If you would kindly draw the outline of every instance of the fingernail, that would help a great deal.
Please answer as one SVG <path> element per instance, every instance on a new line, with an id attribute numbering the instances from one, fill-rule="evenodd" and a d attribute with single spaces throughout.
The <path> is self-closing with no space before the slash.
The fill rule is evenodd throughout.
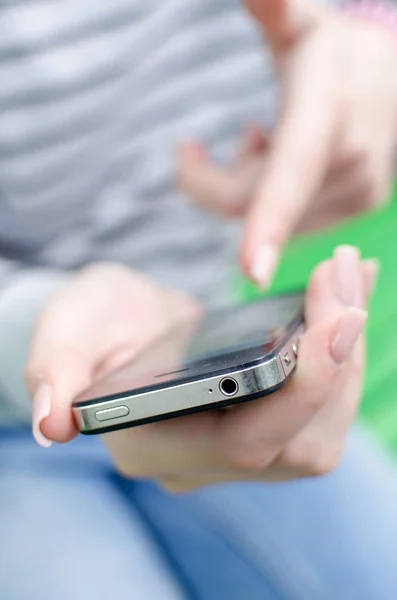
<path id="1" fill-rule="evenodd" d="M 251 276 L 253 280 L 261 290 L 265 289 L 269 285 L 275 270 L 277 263 L 277 252 L 274 246 L 266 244 L 259 248 L 252 267 Z"/>
<path id="2" fill-rule="evenodd" d="M 367 312 L 357 308 L 350 307 L 338 320 L 331 344 L 330 348 L 330 352 L 333 359 L 337 364 L 341 364 L 345 362 L 351 353 L 357 340 L 362 332 L 367 316 Z"/>
<path id="3" fill-rule="evenodd" d="M 362 262 L 363 275 L 364 279 L 364 290 L 366 298 L 369 298 L 372 294 L 376 286 L 379 274 L 380 268 L 380 263 L 378 259 L 374 259 L 370 258 L 372 259 L 367 259 Z"/>
<path id="4" fill-rule="evenodd" d="M 42 432 L 40 426 L 43 420 L 49 416 L 51 411 L 51 389 L 50 385 L 46 383 L 42 383 L 37 390 L 33 402 L 33 409 L 32 430 L 34 438 L 39 445 L 45 448 L 51 447 L 52 442 L 45 437 Z"/>
<path id="5" fill-rule="evenodd" d="M 360 289 L 361 285 L 360 262 L 360 254 L 357 248 L 350 246 L 339 246 L 334 253 L 334 292 L 339 301 L 348 306 L 360 306 Z"/>

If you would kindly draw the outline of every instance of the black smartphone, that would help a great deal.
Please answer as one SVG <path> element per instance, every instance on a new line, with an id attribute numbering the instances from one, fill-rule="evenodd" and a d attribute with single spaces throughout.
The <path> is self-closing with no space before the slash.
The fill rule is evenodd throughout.
<path id="1" fill-rule="evenodd" d="M 73 405 L 75 418 L 81 432 L 85 434 L 96 434 L 139 425 L 209 409 L 215 409 L 262 397 L 277 390 L 285 384 L 293 372 L 297 362 L 300 336 L 304 325 L 304 292 L 299 292 L 276 296 L 272 296 L 250 303 L 209 312 L 171 331 L 154 345 L 146 349 L 139 358 L 97 383 L 78 398 Z"/>

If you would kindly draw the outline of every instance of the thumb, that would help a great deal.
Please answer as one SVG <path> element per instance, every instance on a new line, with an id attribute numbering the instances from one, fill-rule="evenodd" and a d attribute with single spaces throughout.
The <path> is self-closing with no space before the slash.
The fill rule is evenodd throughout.
<path id="1" fill-rule="evenodd" d="M 78 354 L 75 349 L 59 344 L 45 346 L 40 344 L 40 347 L 33 347 L 26 369 L 26 379 L 28 388 L 33 397 L 33 411 L 32 428 L 34 437 L 38 444 L 44 447 L 49 447 L 52 440 L 60 443 L 70 441 L 78 432 L 70 407 L 73 399 L 87 388 L 92 382 L 92 374 L 93 370 L 87 359 Z"/>
<path id="2" fill-rule="evenodd" d="M 245 6 L 251 14 L 258 22 L 262 31 L 274 48 L 281 49 L 289 46 L 295 42 L 317 25 L 324 11 L 314 3 L 307 0 L 244 0 Z"/>

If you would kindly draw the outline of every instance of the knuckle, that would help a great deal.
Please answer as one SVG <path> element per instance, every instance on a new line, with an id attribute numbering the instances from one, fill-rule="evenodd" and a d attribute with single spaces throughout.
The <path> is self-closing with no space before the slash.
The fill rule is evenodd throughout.
<path id="1" fill-rule="evenodd" d="M 154 477 L 154 474 L 148 472 L 148 470 L 143 467 L 129 461 L 118 458 L 117 459 L 113 459 L 115 468 L 118 474 L 122 477 L 126 479 L 144 479 Z"/>
<path id="2" fill-rule="evenodd" d="M 227 451 L 226 460 L 228 469 L 235 471 L 240 471 L 252 473 L 262 473 L 270 464 L 271 460 L 262 443 L 247 441 L 240 441 Z"/>
<path id="3" fill-rule="evenodd" d="M 368 142 L 363 135 L 362 136 L 358 130 L 350 133 L 346 143 L 344 154 L 345 159 L 359 170 L 366 170 L 369 165 L 371 154 L 371 148 Z"/>
<path id="4" fill-rule="evenodd" d="M 333 451 L 327 450 L 315 457 L 312 462 L 310 471 L 312 476 L 323 476 L 327 475 L 331 473 L 336 469 L 339 464 L 340 458 L 340 454 Z"/>
<path id="5" fill-rule="evenodd" d="M 298 471 L 308 477 L 315 477 L 327 475 L 335 470 L 339 463 L 341 453 L 339 449 L 330 446 L 314 438 L 307 437 L 292 444 L 285 451 L 283 455 L 283 461 L 288 468 Z"/>
<path id="6" fill-rule="evenodd" d="M 114 466 L 118 475 L 126 479 L 130 479 L 136 476 L 135 472 L 127 462 L 121 461 L 117 460 L 119 461 L 114 461 Z"/>
<path id="7" fill-rule="evenodd" d="M 233 201 L 225 203 L 224 207 L 224 211 L 223 211 L 225 216 L 231 219 L 235 219 L 240 217 L 244 215 L 245 209 L 245 207 L 244 202 L 240 201 L 236 202 Z"/>
<path id="8" fill-rule="evenodd" d="M 380 180 L 378 170 L 374 164 L 374 158 L 368 145 L 363 142 L 358 142 L 351 145 L 348 156 L 353 165 L 352 175 L 354 179 L 357 192 L 357 202 L 360 209 L 368 209 L 373 207 L 384 196 L 384 185 Z"/>
<path id="9" fill-rule="evenodd" d="M 301 400 L 305 413 L 310 414 L 316 414 L 324 405 L 328 396 L 329 392 L 329 387 L 330 381 L 328 381 L 327 373 L 322 373 L 323 377 L 321 382 L 318 381 L 319 375 L 318 373 L 313 375 L 316 379 L 315 384 L 308 386 L 308 393 L 305 394 L 304 398 Z"/>
<path id="10" fill-rule="evenodd" d="M 303 439 L 299 439 L 291 443 L 284 451 L 282 457 L 282 462 L 290 469 L 307 472 L 308 468 L 311 464 L 317 450 L 317 444 L 314 448 L 313 440 Z"/>
<path id="11" fill-rule="evenodd" d="M 329 281 L 333 271 L 333 263 L 331 259 L 329 259 L 320 263 L 315 266 L 312 272 L 310 283 L 310 293 L 316 298 L 322 298 L 324 290 L 329 286 Z"/>
<path id="12" fill-rule="evenodd" d="M 364 171 L 368 168 L 369 164 L 369 159 L 370 157 L 368 148 L 364 142 L 354 142 L 351 146 L 348 153 L 349 158 L 356 167 L 362 171 Z"/>
<path id="13" fill-rule="evenodd" d="M 39 367 L 31 358 L 24 368 L 24 379 L 29 392 L 33 393 L 35 389 L 39 383 L 47 378 L 45 373 L 42 368 L 41 371 Z"/>
<path id="14" fill-rule="evenodd" d="M 361 207 L 365 209 L 370 209 L 378 202 L 381 191 L 374 174 L 369 172 L 363 174 L 362 183 L 362 190 L 360 194 L 360 201 Z"/>
<path id="15" fill-rule="evenodd" d="M 114 447 L 108 442 L 107 447 L 110 453 L 114 467 L 118 474 L 122 477 L 128 479 L 145 479 L 151 477 L 155 477 L 154 473 L 150 473 L 145 461 L 141 461 L 132 459 L 130 454 L 129 456 L 126 452 Z"/>

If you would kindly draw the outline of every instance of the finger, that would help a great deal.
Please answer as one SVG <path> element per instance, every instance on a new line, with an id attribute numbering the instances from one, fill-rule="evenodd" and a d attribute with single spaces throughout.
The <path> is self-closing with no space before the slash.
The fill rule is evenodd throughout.
<path id="1" fill-rule="evenodd" d="M 306 62 L 304 70 L 300 69 L 291 82 L 286 99 L 284 112 L 276 131 L 272 148 L 268 155 L 267 165 L 255 193 L 246 222 L 243 244 L 241 250 L 241 260 L 244 272 L 262 288 L 266 287 L 270 281 L 277 264 L 282 248 L 319 190 L 329 166 L 335 136 L 338 111 L 338 101 L 337 93 L 333 94 L 331 89 L 337 89 L 332 82 L 336 79 L 335 64 L 331 64 L 328 44 L 322 44 L 321 56 L 317 53 L 311 62 Z"/>
<path id="2" fill-rule="evenodd" d="M 250 200 L 263 165 L 263 156 L 259 154 L 251 159 L 240 162 L 238 167 L 223 169 L 211 164 L 208 160 L 204 161 L 194 160 L 186 154 L 183 147 L 179 153 L 178 176 L 178 184 L 181 190 L 196 201 L 202 207 L 230 217 L 239 216 L 245 212 L 247 204 Z M 243 152 L 248 152 L 246 147 Z"/>
<path id="3" fill-rule="evenodd" d="M 229 171 L 215 166 L 211 163 L 204 145 L 198 142 L 185 142 L 178 147 L 177 162 L 177 176 L 179 189 L 205 208 L 218 211 L 222 213 L 228 210 L 228 207 L 231 202 L 233 193 L 233 183 L 231 180 Z"/>
<path id="4" fill-rule="evenodd" d="M 303 428 L 304 444 L 299 435 L 295 436 L 299 442 L 288 446 L 288 451 L 279 454 L 274 450 L 279 444 L 273 443 L 272 452 L 260 461 L 252 454 L 245 458 L 249 464 L 256 464 L 256 469 L 227 469 L 220 472 L 173 474 L 161 479 L 161 483 L 170 491 L 180 493 L 190 491 L 201 486 L 253 479 L 259 481 L 278 481 L 322 473 L 332 469 L 341 451 L 345 429 L 356 409 L 360 379 L 357 368 L 353 371 L 348 367 L 341 369 L 337 367 L 328 378 L 320 376 L 314 389 L 326 391 L 324 398 L 324 407 L 327 412 L 321 407 L 306 424 L 305 418 Z M 322 264 L 314 273 L 308 294 L 307 304 L 309 331 L 311 332 L 324 320 L 324 316 L 334 315 L 337 319 L 331 338 L 334 346 L 329 352 L 336 351 L 337 365 L 349 356 L 361 331 L 365 318 L 365 312 L 358 310 L 345 308 L 353 302 L 361 302 L 364 265 L 360 266 L 358 251 L 350 247 L 340 247 L 335 253 L 334 260 Z M 297 425 L 297 415 L 294 411 L 299 403 L 299 397 L 313 395 L 313 384 L 310 386 L 310 379 L 322 367 L 318 351 L 313 353 L 309 364 L 303 355 L 301 347 L 299 364 L 304 363 L 307 374 L 303 376 L 307 390 L 297 388 L 289 391 L 294 422 L 291 432 L 293 433 Z M 335 411 L 335 397 L 341 399 L 346 396 L 350 406 L 345 403 Z M 272 426 L 272 436 L 277 422 L 269 413 L 265 417 Z M 328 422 L 324 432 L 323 414 L 328 414 Z M 269 445 L 270 439 L 268 435 L 263 441 L 263 446 Z M 280 401 L 280 392 L 274 396 L 274 401 Z M 251 444 L 254 433 L 251 429 L 249 436 Z M 334 446 L 337 441 L 340 446 L 337 453 Z M 372 261 L 370 269 L 365 264 L 365 270 L 373 271 Z M 240 441 L 236 440 L 233 446 L 238 448 Z M 315 447 L 318 457 L 312 454 Z M 273 466 L 271 458 L 277 457 Z M 332 440 L 328 439 L 333 431 Z M 292 384 L 296 383 L 295 375 Z M 303 340 L 307 345 L 307 337 Z M 271 401 L 272 397 L 264 401 Z"/>
<path id="5" fill-rule="evenodd" d="M 336 182 L 318 196 L 315 205 L 310 206 L 297 225 L 295 232 L 299 234 L 304 234 L 308 232 L 322 230 L 329 228 L 336 224 L 344 221 L 361 212 L 369 207 L 368 187 L 368 183 L 359 180 L 353 181 L 343 181 Z"/>
<path id="6" fill-rule="evenodd" d="M 370 185 L 367 177 L 363 177 L 362 156 L 358 153 L 343 153 L 338 160 L 332 163 L 325 174 L 320 193 L 316 197 L 315 205 L 309 205 L 301 217 L 295 228 L 294 233 L 302 234 L 315 230 L 327 228 L 338 222 L 351 216 L 374 204 L 373 200 L 371 205 Z M 267 142 L 266 152 L 268 154 L 271 147 L 270 138 L 266 138 Z"/>
<path id="7" fill-rule="evenodd" d="M 360 261 L 360 252 L 355 246 L 341 245 L 336 248 L 332 259 L 322 263 L 314 270 L 307 289 L 305 301 L 305 315 L 307 327 L 320 323 L 329 316 L 334 317 L 340 316 L 342 310 L 349 307 L 364 308 L 364 300 Z"/>
<path id="8" fill-rule="evenodd" d="M 292 470 L 298 469 L 306 475 L 318 475 L 325 474 L 335 469 L 339 462 L 343 452 L 344 444 L 359 404 L 362 392 L 363 374 L 365 367 L 364 336 L 360 335 L 347 359 L 334 379 L 333 385 L 327 400 L 321 409 L 301 432 L 282 450 L 274 464 L 276 472 L 280 467 Z"/>
<path id="9" fill-rule="evenodd" d="M 239 151 L 233 164 L 233 168 L 237 168 L 242 165 L 246 161 L 251 160 L 255 155 L 262 154 L 268 150 L 270 145 L 270 139 L 268 135 L 264 135 L 262 129 L 258 126 L 253 125 L 248 127 L 247 127 L 243 135 L 240 151 Z"/>
<path id="10" fill-rule="evenodd" d="M 231 483 L 252 481 L 259 482 L 281 482 L 299 478 L 307 477 L 307 472 L 301 471 L 295 468 L 285 468 L 278 465 L 275 469 L 272 465 L 261 473 L 254 473 L 243 471 L 231 470 L 218 472 L 198 473 L 191 473 L 175 474 L 159 477 L 156 481 L 167 491 L 174 494 L 183 494 L 192 492 L 204 487 Z"/>
<path id="11" fill-rule="evenodd" d="M 33 432 L 38 444 L 49 446 L 49 440 L 65 442 L 71 439 L 78 433 L 70 408 L 73 398 L 91 384 L 96 364 L 101 362 L 106 355 L 106 348 L 99 343 L 101 337 L 97 323 L 102 323 L 102 331 L 108 325 L 104 323 L 101 300 L 94 287 L 90 286 L 90 281 L 95 275 L 96 270 L 92 269 L 76 277 L 74 281 L 41 315 L 34 334 L 26 367 L 26 380 L 28 388 L 33 397 Z M 111 270 L 107 281 L 111 283 Z"/>
<path id="12" fill-rule="evenodd" d="M 317 26 L 320 21 L 324 16 L 324 11 L 313 2 L 302 0 L 245 0 L 245 5 L 254 18 L 257 20 L 261 28 L 271 44 L 277 49 L 281 49 L 289 46 L 298 40 L 313 28 Z"/>
<path id="13" fill-rule="evenodd" d="M 32 424 L 33 434 L 38 444 L 45 447 L 51 445 L 50 439 L 59 442 L 67 442 L 77 435 L 78 431 L 70 409 L 71 400 L 92 384 L 92 372 L 88 364 L 79 358 L 75 352 L 57 348 L 52 351 L 52 358 L 50 364 L 41 363 L 40 358 L 29 364 L 27 372 L 27 378 L 30 383 L 29 387 L 34 390 L 33 397 L 33 419 Z M 35 373 L 40 373 L 39 379 Z"/>
<path id="14" fill-rule="evenodd" d="M 332 209 L 333 204 L 337 205 L 339 212 L 348 216 L 360 212 L 373 208 L 378 204 L 387 188 L 387 183 L 391 180 L 381 176 L 381 169 L 357 163 L 354 166 L 351 162 L 352 166 L 349 170 L 347 164 L 344 173 L 341 168 L 340 171 L 335 173 L 333 178 L 329 177 L 324 182 L 324 187 L 318 202 Z M 382 189 L 383 194 L 379 194 Z"/>
<path id="15" fill-rule="evenodd" d="M 104 435 L 103 440 L 107 446 L 114 462 L 119 471 L 125 476 L 133 478 L 157 478 L 167 476 L 172 473 L 207 471 L 213 469 L 221 471 L 224 467 L 224 457 L 220 450 L 219 442 L 220 438 L 219 434 L 220 414 L 216 411 L 212 411 L 147 425 Z"/>
<path id="16" fill-rule="evenodd" d="M 63 442 L 70 440 L 77 432 L 71 409 L 71 405 L 76 396 L 87 389 L 94 381 L 139 355 L 146 346 L 152 343 L 170 327 L 184 318 L 193 318 L 198 311 L 196 306 L 181 296 L 159 290 L 149 281 L 142 277 L 131 277 L 130 272 L 118 267 L 97 266 L 86 270 L 46 309 L 39 320 L 32 342 L 26 369 L 27 385 L 33 397 L 33 430 L 37 441 L 43 445 L 48 445 L 48 440 Z M 146 300 L 137 304 L 137 290 Z M 112 291 L 108 295 L 104 290 L 104 281 Z M 137 316 L 130 308 L 137 305 Z"/>
<path id="17" fill-rule="evenodd" d="M 326 404 L 332 393 L 336 380 L 344 362 L 350 355 L 363 328 L 366 316 L 366 312 L 351 308 L 345 311 L 338 320 L 328 319 L 325 323 L 312 327 L 304 336 L 300 345 L 300 357 L 297 369 L 290 381 L 283 389 L 271 396 L 245 406 L 240 406 L 225 415 L 222 430 L 222 437 L 224 441 L 224 452 L 228 459 L 226 468 L 251 471 L 256 475 L 269 467 L 281 451 L 304 430 Z"/>
<path id="18" fill-rule="evenodd" d="M 61 343 L 45 343 L 35 342 L 33 346 L 26 370 L 26 376 L 28 387 L 33 397 L 33 417 L 32 426 L 35 439 L 42 446 L 47 447 L 51 444 L 50 439 L 59 442 L 65 442 L 71 440 L 78 432 L 70 407 L 73 398 L 88 388 L 92 381 L 93 371 L 92 364 L 74 348 L 69 348 Z"/>
<path id="19" fill-rule="evenodd" d="M 253 477 L 251 473 L 240 471 L 223 471 L 219 472 L 202 473 L 190 474 L 181 474 L 169 475 L 158 478 L 157 482 L 167 491 L 174 494 L 182 494 L 189 493 L 204 487 L 224 484 L 234 482 L 252 481 Z M 258 474 L 255 480 L 274 481 L 267 471 L 262 480 Z"/>
<path id="20" fill-rule="evenodd" d="M 335 320 L 332 316 L 325 321 L 315 323 L 304 338 L 300 352 L 300 374 L 295 374 L 290 385 L 297 379 L 297 388 L 286 389 L 262 401 L 236 407 L 227 413 L 211 412 L 118 432 L 103 437 L 119 470 L 128 477 L 154 477 L 167 476 L 176 472 L 247 470 L 242 465 L 242 455 L 252 461 L 258 460 L 254 448 L 249 447 L 250 452 L 245 454 L 244 445 L 247 441 L 260 443 L 267 451 L 267 456 L 276 454 L 284 439 L 303 427 L 325 401 L 329 387 L 332 383 L 338 366 L 328 351 L 335 334 Z M 323 278 L 315 287 L 318 303 L 325 303 L 324 312 L 331 310 L 329 263 L 324 264 L 325 275 L 320 269 L 315 279 Z M 337 348 L 337 355 L 340 362 L 342 351 L 346 352 L 346 334 Z M 354 332 L 350 331 L 350 343 L 354 342 Z M 338 308 L 339 299 L 333 301 Z M 351 325 L 351 316 L 347 321 Z M 352 318 L 357 320 L 354 313 Z M 255 408 L 255 415 L 251 412 Z"/>
<path id="21" fill-rule="evenodd" d="M 297 370 L 287 385 L 277 393 L 261 400 L 245 405 L 241 405 L 223 416 L 222 430 L 228 452 L 234 454 L 234 466 L 241 468 L 245 465 L 260 470 L 270 464 L 276 454 L 307 425 L 327 401 L 335 379 L 340 369 L 340 364 L 344 362 L 352 350 L 364 324 L 366 313 L 352 305 L 360 292 L 351 289 L 350 281 L 346 282 L 345 277 L 348 265 L 344 264 L 344 271 L 335 275 L 332 261 L 327 261 L 317 269 L 310 283 L 307 298 L 307 316 L 308 328 L 302 339 Z M 350 277 L 357 281 L 360 277 L 358 264 L 355 273 L 350 272 Z M 342 283 L 347 289 L 341 289 Z"/>
<path id="22" fill-rule="evenodd" d="M 244 133 L 239 152 L 230 167 L 222 169 L 210 162 L 204 145 L 198 142 L 185 142 L 179 147 L 178 156 L 178 181 L 180 189 L 206 209 L 210 209 L 226 216 L 237 216 L 243 213 L 246 205 L 251 196 L 260 171 L 263 156 L 269 145 L 269 137 L 264 135 L 260 127 L 254 125 L 246 128 Z"/>
<path id="23" fill-rule="evenodd" d="M 342 158 L 330 166 L 322 184 L 322 188 L 316 199 L 315 204 L 308 206 L 296 228 L 296 232 L 303 233 L 314 230 L 326 228 L 357 213 L 374 207 L 376 203 L 375 189 L 379 187 L 372 174 L 363 155 L 358 152 L 345 152 Z"/>

